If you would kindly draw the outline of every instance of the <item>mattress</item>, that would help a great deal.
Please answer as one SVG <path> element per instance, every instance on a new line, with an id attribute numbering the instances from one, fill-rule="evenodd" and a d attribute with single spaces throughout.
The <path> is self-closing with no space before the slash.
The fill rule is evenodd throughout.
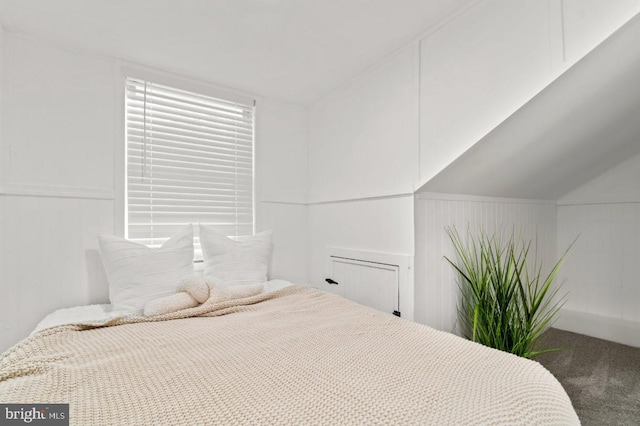
<path id="1" fill-rule="evenodd" d="M 0 356 L 0 403 L 69 403 L 71 424 L 83 425 L 182 424 L 284 424 L 557 425 L 580 424 L 569 398 L 557 380 L 538 363 L 483 346 L 437 330 L 359 305 L 343 298 L 308 287 L 290 286 L 264 294 L 236 300 L 211 300 L 198 307 L 156 317 L 128 316 L 48 327 L 27 338 Z"/>

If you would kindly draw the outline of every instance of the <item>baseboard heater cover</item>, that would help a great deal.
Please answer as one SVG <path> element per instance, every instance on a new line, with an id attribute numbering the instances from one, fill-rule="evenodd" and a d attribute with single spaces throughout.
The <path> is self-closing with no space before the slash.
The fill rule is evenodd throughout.
<path id="1" fill-rule="evenodd" d="M 388 312 L 406 319 L 413 320 L 414 312 L 413 256 L 381 252 L 367 251 L 334 247 L 326 247 L 326 273 L 324 281 L 328 290 L 369 306 Z"/>

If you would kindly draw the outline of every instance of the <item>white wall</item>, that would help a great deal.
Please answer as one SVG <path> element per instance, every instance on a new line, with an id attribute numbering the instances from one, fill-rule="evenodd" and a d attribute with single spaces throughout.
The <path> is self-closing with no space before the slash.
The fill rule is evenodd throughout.
<path id="1" fill-rule="evenodd" d="M 308 262 L 307 253 L 308 238 L 307 227 L 307 164 L 308 110 L 299 106 L 264 98 L 257 106 L 256 127 L 256 153 L 255 177 L 257 207 L 256 212 L 256 226 L 258 230 L 273 229 L 274 254 L 270 272 L 273 278 L 285 279 L 295 283 L 303 284 L 308 282 L 307 267 Z"/>
<path id="2" fill-rule="evenodd" d="M 416 197 L 416 256 L 415 303 L 416 321 L 447 332 L 457 332 L 457 305 L 459 293 L 453 269 L 443 256 L 455 259 L 455 253 L 446 231 L 447 227 L 455 227 L 464 238 L 467 229 L 476 235 L 479 231 L 483 230 L 490 234 L 494 232 L 502 232 L 508 235 L 512 230 L 519 236 L 532 242 L 532 253 L 536 253 L 544 268 L 551 268 L 556 260 L 556 204 L 552 201 L 506 199 L 477 197 L 461 195 L 420 193 Z"/>
<path id="3" fill-rule="evenodd" d="M 5 32 L 2 53 L 2 173 L 0 203 L 0 292 L 0 352 L 27 335 L 42 317 L 54 309 L 81 304 L 108 302 L 108 289 L 97 250 L 96 236 L 101 233 L 116 233 L 120 214 L 115 203 L 117 195 L 114 156 L 118 144 L 122 143 L 119 117 L 120 67 L 117 59 L 61 46 L 20 33 Z M 306 161 L 307 109 L 263 98 L 258 98 L 256 133 L 256 229 L 274 228 L 275 248 L 271 275 L 306 282 L 306 258 L 307 242 L 306 207 L 302 205 L 306 192 Z"/>
<path id="4" fill-rule="evenodd" d="M 3 102 L 2 102 L 4 90 L 4 79 L 3 75 L 4 63 L 4 30 L 0 25 L 0 194 L 5 190 L 2 187 L 2 179 L 3 153 L 1 148 L 3 144 L 2 110 Z M 4 213 L 4 197 L 0 196 L 0 253 L 4 253 L 4 246 L 2 242 L 5 240 L 4 229 L 5 218 Z M 4 334 L 8 332 L 10 328 L 9 324 L 2 322 L 0 325 L 0 333 Z M 4 255 L 0 255 L 0 277 L 3 277 L 4 265 Z M 0 309 L 4 309 L 4 305 L 7 302 L 3 303 Z"/>
<path id="5" fill-rule="evenodd" d="M 3 45 L 2 144 L 2 235 L 0 251 L 2 259 L 0 327 L 3 331 L 0 341 L 0 351 L 26 335 L 47 312 L 60 307 L 105 301 L 109 298 L 97 251 L 96 234 L 113 232 L 113 163 L 115 119 L 114 61 L 107 58 L 52 47 L 43 42 L 6 32 Z"/>
<path id="6" fill-rule="evenodd" d="M 551 46 L 557 41 L 556 32 L 550 17 L 548 2 L 536 0 L 513 1 L 509 0 L 493 0 L 481 2 L 445 27 L 422 40 L 420 53 L 421 61 L 420 85 L 421 89 L 421 177 L 426 179 L 433 176 L 515 111 L 551 81 Z"/>
<path id="7" fill-rule="evenodd" d="M 524 0 L 515 2 L 508 0 L 485 0 L 475 5 L 450 23 L 420 41 L 420 181 L 425 183 L 503 121 L 633 16 L 640 11 L 640 0 L 613 2 L 605 0 Z"/>
<path id="8" fill-rule="evenodd" d="M 4 31 L 1 25 L 0 27 L 0 149 L 2 146 L 3 131 L 2 120 L 2 104 L 4 85 L 4 65 Z M 0 191 L 2 191 L 1 185 L 3 180 L 2 177 L 4 163 L 3 160 L 3 153 L 1 148 L 0 150 Z M 0 232 L 0 241 L 2 236 Z M 2 202 L 0 198 L 0 203 Z"/>
<path id="9" fill-rule="evenodd" d="M 257 104 L 256 121 L 258 136 L 265 141 L 256 145 L 256 173 L 259 177 L 255 182 L 256 190 L 260 200 L 264 202 L 275 202 L 295 204 L 306 204 L 308 193 L 307 173 L 308 165 L 307 151 L 308 123 L 308 109 L 303 107 L 269 99 L 264 99 Z"/>
<path id="10" fill-rule="evenodd" d="M 559 324 L 561 328 L 640 346 L 640 263 L 640 156 L 629 159 L 620 165 L 563 197 L 558 204 L 558 230 L 557 241 L 558 247 L 566 246 L 572 239 L 580 235 L 566 265 L 567 286 L 571 293 Z"/>
<path id="11" fill-rule="evenodd" d="M 412 193 L 418 177 L 418 97 L 417 46 L 411 45 L 322 99 L 313 105 L 310 110 L 309 160 L 309 199 L 310 203 Z"/>
<path id="12" fill-rule="evenodd" d="M 515 110 L 540 88 L 542 78 L 551 79 L 640 9 L 640 0 L 571 0 L 523 1 L 519 9 L 506 0 L 485 0 L 331 93 L 308 110 L 263 98 L 258 109 L 256 161 L 257 229 L 275 229 L 274 275 L 322 287 L 324 262 L 320 254 L 326 245 L 407 254 L 426 242 L 423 230 L 415 234 L 413 190 L 477 140 L 473 138 Z M 121 132 L 118 126 L 118 60 L 60 46 L 21 34 L 5 33 L 0 55 L 1 81 L 0 159 L 2 167 L 0 185 L 0 287 L 4 296 L 0 301 L 0 351 L 26 334 L 45 313 L 55 308 L 80 303 L 105 301 L 107 292 L 96 251 L 95 234 L 115 231 L 116 219 L 113 154 Z M 417 218 L 419 231 L 428 218 L 420 213 Z"/>
<path id="13" fill-rule="evenodd" d="M 560 198 L 559 205 L 567 205 L 608 204 L 636 202 L 640 202 L 640 156 L 634 156 L 621 163 L 602 174 L 596 178 L 589 181 Z M 640 141 L 640 135 L 636 135 L 636 139 Z"/>
<path id="14" fill-rule="evenodd" d="M 327 246 L 404 255 L 413 255 L 413 190 L 418 178 L 418 100 L 417 45 L 411 45 L 331 93 L 310 108 L 309 128 L 309 276 L 311 285 L 330 291 L 335 290 L 325 282 L 327 261 L 325 252 Z"/>
<path id="15" fill-rule="evenodd" d="M 405 255 L 413 255 L 414 239 L 413 216 L 413 195 L 385 197 L 371 199 L 316 204 L 309 206 L 309 274 L 311 285 L 331 292 L 335 289 L 325 282 L 327 259 L 325 250 L 327 246 L 351 249 Z"/>
<path id="16" fill-rule="evenodd" d="M 424 247 L 431 235 L 420 230 L 431 220 L 416 203 L 415 229 L 412 203 L 406 196 L 435 174 L 534 96 L 569 66 L 640 9 L 640 1 L 622 3 L 602 12 L 607 18 L 600 21 L 583 16 L 583 11 L 603 6 L 603 0 L 589 0 L 579 4 L 568 0 L 566 9 L 562 0 L 528 0 L 517 2 L 506 0 L 483 0 L 443 25 L 426 33 L 416 41 L 321 99 L 310 108 L 309 129 L 309 276 L 312 285 L 327 288 L 323 281 L 325 262 L 323 256 L 326 245 L 358 249 L 412 254 L 414 237 L 416 247 Z M 423 299 L 420 305 L 416 304 L 416 316 L 445 328 L 449 327 L 449 311 L 436 310 L 436 317 L 427 318 L 425 310 L 433 307 L 426 301 L 429 290 L 425 281 L 415 280 L 416 294 Z M 538 220 L 507 216 L 506 222 L 530 225 Z M 524 203 L 516 214 L 528 215 L 527 208 L 537 212 L 538 204 Z M 415 267 L 429 268 L 433 261 L 418 255 Z M 585 32 L 593 36 L 584 44 Z M 544 210 L 556 211 L 543 202 Z M 576 25 L 586 19 L 590 25 Z M 511 206 L 512 201 L 504 201 L 504 206 Z"/>
<path id="17" fill-rule="evenodd" d="M 576 62 L 615 31 L 636 14 L 640 13 L 640 0 L 617 0 L 613 2 L 609 0 L 560 0 L 560 5 L 563 18 L 563 32 L 564 36 L 563 53 L 565 66 L 569 66 Z"/>
<path id="18" fill-rule="evenodd" d="M 71 190 L 95 190 L 106 196 L 112 196 L 115 125 L 114 111 L 116 107 L 114 69 L 114 61 L 108 58 L 52 48 L 45 43 L 7 34 L 5 46 L 5 87 L 3 124 L 5 133 L 3 178 L 5 188 L 23 189 L 27 186 L 33 186 L 40 190 L 44 183 L 50 191 Z"/>
<path id="19" fill-rule="evenodd" d="M 539 199 L 556 199 L 618 164 L 631 156 L 640 154 L 640 144 L 637 138 L 640 130 L 640 85 L 637 80 L 640 70 L 640 15 L 638 15 L 585 57 L 456 159 L 420 189 L 429 192 L 460 193 L 474 195 Z"/>

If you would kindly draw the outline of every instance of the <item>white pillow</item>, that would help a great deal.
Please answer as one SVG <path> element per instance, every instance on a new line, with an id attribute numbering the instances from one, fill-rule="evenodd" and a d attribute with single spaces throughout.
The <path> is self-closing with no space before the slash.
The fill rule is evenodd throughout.
<path id="1" fill-rule="evenodd" d="M 237 241 L 217 232 L 209 227 L 200 225 L 200 240 L 202 247 L 205 267 L 204 276 L 208 282 L 230 286 L 239 285 L 250 285 L 264 282 L 268 280 L 268 271 L 273 247 L 271 241 L 273 231 L 265 231 L 250 237 L 239 237 Z"/>
<path id="2" fill-rule="evenodd" d="M 114 310 L 123 311 L 142 311 L 148 301 L 175 293 L 178 286 L 182 280 L 193 275 L 193 225 L 188 225 L 168 240 L 159 248 L 150 248 L 142 244 L 130 241 L 119 237 L 104 235 L 98 237 L 101 256 L 109 283 L 109 292 L 110 300 Z"/>

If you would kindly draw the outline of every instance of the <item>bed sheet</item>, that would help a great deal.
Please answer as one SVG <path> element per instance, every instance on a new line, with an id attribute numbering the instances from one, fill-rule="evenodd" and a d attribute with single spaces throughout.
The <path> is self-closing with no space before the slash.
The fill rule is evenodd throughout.
<path id="1" fill-rule="evenodd" d="M 112 310 L 111 304 L 94 304 L 92 305 L 84 305 L 60 309 L 49 314 L 40 321 L 31 333 L 33 335 L 41 331 L 46 329 L 63 325 L 80 323 L 87 324 L 102 324 L 129 315 L 129 314 Z M 293 285 L 290 281 L 275 279 L 264 282 L 264 288 L 263 293 L 269 293 Z"/>

